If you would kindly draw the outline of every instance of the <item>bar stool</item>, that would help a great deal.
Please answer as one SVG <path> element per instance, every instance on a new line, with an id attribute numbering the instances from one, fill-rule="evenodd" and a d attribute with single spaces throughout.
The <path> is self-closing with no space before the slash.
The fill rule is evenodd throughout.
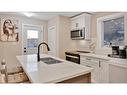
<path id="1" fill-rule="evenodd" d="M 1 63 L 1 83 L 30 83 L 30 82 L 27 76 L 23 70 L 22 67 L 17 67 L 13 70 L 15 71 L 8 72 L 6 64 L 7 63 L 3 60 Z"/>
<path id="2" fill-rule="evenodd" d="M 1 66 L 2 64 L 0 71 L 1 72 L 0 77 L 0 82 L 3 83 L 8 83 L 8 80 L 7 75 L 8 77 L 7 72 L 7 68 L 5 64 L 3 63 L 5 62 L 1 62 Z"/>

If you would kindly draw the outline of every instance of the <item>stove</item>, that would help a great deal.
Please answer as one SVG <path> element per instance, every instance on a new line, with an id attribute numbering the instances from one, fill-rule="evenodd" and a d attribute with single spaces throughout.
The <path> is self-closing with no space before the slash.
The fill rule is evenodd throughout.
<path id="1" fill-rule="evenodd" d="M 88 51 L 69 51 L 71 52 L 66 52 L 64 53 L 75 54 L 86 53 L 91 53 Z"/>
<path id="2" fill-rule="evenodd" d="M 66 58 L 66 60 L 79 64 L 80 64 L 80 53 L 91 53 L 87 51 L 71 51 L 69 52 L 65 52 Z"/>

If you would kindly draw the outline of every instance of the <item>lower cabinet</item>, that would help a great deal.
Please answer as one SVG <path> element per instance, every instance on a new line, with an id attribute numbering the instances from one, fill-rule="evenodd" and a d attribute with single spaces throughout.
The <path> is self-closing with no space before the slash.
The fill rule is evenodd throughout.
<path id="1" fill-rule="evenodd" d="M 102 83 L 108 83 L 109 81 L 109 65 L 107 60 L 100 60 L 100 69 L 99 67 L 100 75 L 99 82 Z"/>
<path id="2" fill-rule="evenodd" d="M 81 64 L 82 65 L 90 67 L 94 69 L 92 73 L 91 71 L 91 82 L 100 83 L 127 83 L 127 68 L 123 66 L 117 65 L 120 63 L 110 63 L 110 61 L 97 58 L 89 57 L 85 56 L 81 56 L 80 60 Z"/>
<path id="3" fill-rule="evenodd" d="M 109 75 L 108 70 L 108 65 L 106 60 L 98 59 L 98 58 L 84 57 L 84 56 L 80 58 L 81 60 L 80 61 L 81 65 L 87 66 L 93 68 L 94 68 L 93 72 L 91 72 L 91 82 L 96 83 L 107 83 L 109 81 L 108 78 Z"/>
<path id="4" fill-rule="evenodd" d="M 127 68 L 115 65 L 109 64 L 109 83 L 127 83 Z"/>
<path id="5" fill-rule="evenodd" d="M 99 60 L 87 57 L 83 57 L 85 56 L 81 57 L 80 56 L 80 61 L 81 65 L 82 65 L 93 68 L 95 69 L 91 72 L 91 82 L 93 82 L 97 83 L 99 78 L 99 69 L 98 71 L 99 65 L 98 67 L 99 63 Z"/>

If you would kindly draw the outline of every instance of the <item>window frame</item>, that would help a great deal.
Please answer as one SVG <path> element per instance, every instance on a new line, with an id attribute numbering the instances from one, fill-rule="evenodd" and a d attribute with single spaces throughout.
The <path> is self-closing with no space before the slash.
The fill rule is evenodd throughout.
<path id="1" fill-rule="evenodd" d="M 127 17 L 125 13 L 116 13 L 111 15 L 100 17 L 101 18 L 97 18 L 97 48 L 103 49 L 101 48 L 105 49 L 109 49 L 109 47 L 105 47 L 103 44 L 104 38 L 104 27 L 103 22 L 109 20 L 116 19 L 117 18 L 124 17 L 124 44 L 126 44 L 127 42 L 126 43 L 127 38 L 126 27 L 127 23 L 126 18 L 127 20 Z"/>

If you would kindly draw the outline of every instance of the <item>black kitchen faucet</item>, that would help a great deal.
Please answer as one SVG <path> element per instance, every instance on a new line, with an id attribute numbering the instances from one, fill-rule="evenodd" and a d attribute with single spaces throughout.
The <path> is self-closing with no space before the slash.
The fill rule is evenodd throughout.
<path id="1" fill-rule="evenodd" d="M 47 43 L 43 42 L 39 44 L 38 47 L 37 60 L 40 61 L 40 47 L 43 43 L 44 44 L 47 46 L 47 50 L 50 51 L 50 49 Z"/>

